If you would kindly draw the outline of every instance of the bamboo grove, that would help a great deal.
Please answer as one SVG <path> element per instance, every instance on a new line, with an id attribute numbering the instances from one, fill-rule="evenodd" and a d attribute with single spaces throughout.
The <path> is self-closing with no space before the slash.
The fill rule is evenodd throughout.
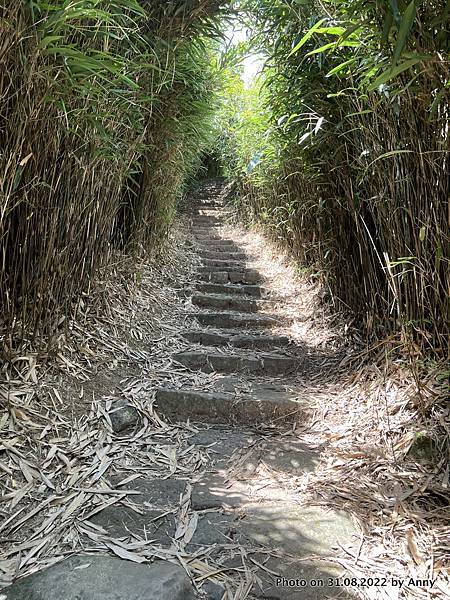
<path id="1" fill-rule="evenodd" d="M 213 104 L 214 73 L 205 43 L 206 36 L 214 37 L 220 3 L 216 0 L 174 2 L 125 0 L 5 0 L 0 7 L 0 203 L 1 207 L 0 238 L 1 267 L 0 292 L 2 319 L 7 327 L 37 335 L 56 328 L 67 315 L 73 314 L 78 300 L 102 265 L 108 264 L 116 252 L 132 252 L 150 248 L 154 240 L 162 236 L 187 177 L 193 172 L 208 134 L 207 123 Z"/>
<path id="2" fill-rule="evenodd" d="M 262 82 L 252 90 L 233 89 L 241 97 L 242 111 L 236 110 L 236 99 L 224 108 L 226 161 L 239 175 L 243 210 L 250 220 L 257 220 L 276 238 L 289 246 L 302 267 L 326 280 L 330 298 L 351 310 L 370 337 L 392 337 L 394 346 L 408 344 L 413 357 L 425 352 L 445 357 L 448 340 L 448 203 L 450 192 L 449 154 L 450 148 L 450 2 L 430 0 L 340 0 L 329 2 L 302 0 L 250 0 L 243 2 L 253 31 L 253 43 L 262 51 L 265 64 Z M 238 116 L 247 113 L 243 123 Z"/>
<path id="3" fill-rule="evenodd" d="M 194 176 L 206 152 L 219 157 L 224 172 L 239 184 L 239 209 L 249 223 L 257 222 L 292 251 L 300 267 L 323 279 L 334 301 L 350 310 L 369 336 L 406 341 L 414 351 L 441 357 L 447 345 L 449 150 L 449 99 L 450 1 L 446 0 L 244 0 L 235 3 L 218 0 L 4 0 L 0 4 L 0 297 L 3 329 L 46 335 L 73 313 L 82 292 L 87 290 L 102 266 L 109 264 L 118 254 L 132 255 L 152 250 L 167 232 L 185 187 Z M 261 79 L 244 87 L 235 61 L 224 55 L 220 41 L 232 18 L 252 30 L 248 50 L 264 58 Z"/>

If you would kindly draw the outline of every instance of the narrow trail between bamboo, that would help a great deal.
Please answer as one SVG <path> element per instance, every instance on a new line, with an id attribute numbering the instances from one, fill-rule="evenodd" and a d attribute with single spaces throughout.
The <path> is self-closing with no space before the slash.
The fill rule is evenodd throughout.
<path id="1" fill-rule="evenodd" d="M 31 401 L 13 407 L 20 394 L 10 392 L 10 434 L 2 446 L 11 461 L 2 468 L 11 477 L 4 500 L 10 502 L 11 516 L 5 514 L 0 529 L 7 542 L 0 567 L 4 586 L 20 577 L 12 586 L 0 590 L 1 600 L 71 600 L 80 597 L 96 600 L 172 600 L 196 598 L 244 599 L 398 598 L 401 584 L 416 597 L 428 597 L 432 584 L 419 583 L 440 574 L 421 565 L 421 544 L 433 539 L 439 549 L 445 534 L 439 512 L 418 511 L 404 524 L 410 555 L 404 558 L 402 536 L 387 538 L 388 525 L 378 516 L 398 508 L 388 491 L 389 484 L 414 489 L 401 507 L 405 512 L 428 473 L 404 465 L 396 474 L 378 444 L 385 430 L 402 417 L 403 396 L 393 382 L 388 386 L 395 412 L 383 414 L 372 402 L 380 378 L 373 377 L 373 389 L 363 388 L 371 376 L 359 371 L 350 351 L 333 339 L 333 329 L 307 292 L 300 298 L 284 267 L 278 270 L 257 236 L 228 223 L 223 181 L 212 180 L 199 187 L 189 208 L 186 246 L 196 263 L 176 292 L 181 309 L 164 323 L 161 336 L 149 347 L 128 351 L 126 367 L 120 360 L 95 384 L 74 367 L 73 387 L 80 405 L 88 387 L 92 402 L 88 414 L 80 411 L 74 421 L 47 408 L 48 423 L 40 421 Z M 406 452 L 408 439 L 401 435 L 389 442 L 397 457 Z M 87 357 L 102 334 L 90 332 L 90 342 L 82 346 Z M 444 580 L 433 583 L 433 598 L 445 593 Z M 56 382 L 49 379 L 39 389 L 55 392 Z M 24 486 L 13 483 L 17 472 L 24 476 Z M 420 541 L 414 518 L 423 523 Z M 338 375 L 347 364 L 346 382 Z M 376 480 L 376 472 L 384 472 L 384 480 Z M 115 341 L 112 347 L 124 350 L 124 345 Z M 145 298 L 147 311 L 153 300 Z"/>

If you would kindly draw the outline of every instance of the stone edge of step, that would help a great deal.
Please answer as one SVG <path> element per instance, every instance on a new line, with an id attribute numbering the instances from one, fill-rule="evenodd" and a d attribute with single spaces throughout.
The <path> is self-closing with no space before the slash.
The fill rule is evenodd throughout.
<path id="1" fill-rule="evenodd" d="M 225 424 L 258 425 L 283 418 L 284 422 L 295 422 L 300 415 L 304 416 L 308 409 L 306 405 L 290 399 L 259 400 L 253 396 L 228 393 L 212 393 L 189 389 L 181 389 L 166 387 L 157 388 L 155 397 L 157 408 L 162 414 L 176 421 L 181 421 L 187 417 L 194 421 L 207 422 L 211 424 Z"/>

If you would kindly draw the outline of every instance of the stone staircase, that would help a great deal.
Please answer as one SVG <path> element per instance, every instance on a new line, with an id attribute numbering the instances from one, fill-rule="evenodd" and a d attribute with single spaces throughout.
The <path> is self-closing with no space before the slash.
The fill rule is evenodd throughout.
<path id="1" fill-rule="evenodd" d="M 251 377 L 253 387 L 257 377 L 266 378 L 292 375 L 299 369 L 301 358 L 287 336 L 273 334 L 270 329 L 280 324 L 280 319 L 271 312 L 274 302 L 263 283 L 263 277 L 252 265 L 253 258 L 232 239 L 228 239 L 221 233 L 225 218 L 223 205 L 218 198 L 222 189 L 211 187 L 207 198 L 191 207 L 191 222 L 192 236 L 197 240 L 198 254 L 203 261 L 198 273 L 198 279 L 186 293 L 194 310 L 191 315 L 194 326 L 183 333 L 181 337 L 192 343 L 192 348 L 174 355 L 175 361 L 192 371 L 219 374 L 235 374 Z M 179 389 L 159 389 L 156 397 L 159 412 L 174 419 L 177 413 L 177 397 L 179 401 L 178 418 L 198 418 L 203 415 L 205 421 L 211 422 L 206 410 L 195 410 L 191 415 L 180 411 L 180 407 L 203 402 L 209 407 L 216 423 L 219 414 L 223 423 L 236 423 L 236 409 L 241 416 L 242 422 L 255 425 L 269 424 L 268 419 L 271 415 L 278 420 L 283 414 L 291 421 L 298 419 L 305 408 L 297 399 L 291 398 L 288 392 L 280 388 L 278 394 L 260 396 L 253 390 L 247 394 L 238 396 L 229 390 L 225 396 L 218 382 L 217 393 L 202 394 L 199 390 Z M 214 403 L 221 407 L 215 410 Z M 280 403 L 280 394 L 284 397 Z"/>
<path id="2" fill-rule="evenodd" d="M 130 456 L 131 477 L 119 476 L 108 485 L 133 492 L 133 506 L 112 505 L 89 519 L 96 532 L 105 532 L 115 540 L 130 540 L 138 547 L 141 539 L 153 541 L 163 553 L 172 547 L 179 530 L 175 517 L 180 498 L 189 489 L 187 508 L 196 525 L 186 545 L 176 552 L 185 567 L 206 547 L 212 575 L 210 582 L 200 576 L 194 587 L 183 567 L 162 560 L 150 565 L 98 555 L 77 555 L 2 590 L 6 600 L 184 600 L 202 599 L 307 600 L 351 597 L 335 578 L 342 572 L 330 559 L 340 545 L 351 543 L 356 530 L 349 516 L 329 508 L 304 504 L 297 490 L 308 488 L 308 478 L 320 462 L 320 452 L 289 432 L 295 423 L 305 423 L 309 410 L 308 402 L 295 385 L 302 368 L 302 355 L 288 337 L 272 332 L 281 320 L 272 312 L 274 303 L 260 273 L 252 265 L 252 259 L 240 244 L 222 234 L 225 216 L 220 184 L 207 182 L 201 189 L 191 215 L 192 230 L 203 265 L 198 270 L 197 278 L 187 291 L 189 312 L 188 324 L 179 337 L 186 349 L 172 356 L 179 373 L 187 372 L 209 377 L 213 386 L 206 389 L 175 373 L 172 384 L 161 387 L 156 392 L 156 413 L 191 432 L 186 450 L 194 448 L 204 459 L 200 475 L 150 477 L 146 475 L 136 478 L 142 466 Z M 229 573 L 242 580 L 238 591 L 228 588 L 222 576 Z M 249 583 L 249 565 L 253 574 Z"/>

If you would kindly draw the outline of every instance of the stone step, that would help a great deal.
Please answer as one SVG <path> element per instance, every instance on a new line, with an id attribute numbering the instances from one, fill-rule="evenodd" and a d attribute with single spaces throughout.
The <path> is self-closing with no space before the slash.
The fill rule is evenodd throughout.
<path id="1" fill-rule="evenodd" d="M 204 264 L 209 261 L 206 259 L 201 267 L 199 267 L 198 272 L 201 273 L 212 271 L 213 272 L 241 272 L 252 273 L 259 276 L 260 275 L 258 271 L 249 267 L 247 267 L 245 263 L 240 263 L 236 261 L 221 261 L 224 264 Z M 213 261 L 212 262 L 220 263 L 220 261 Z"/>
<path id="2" fill-rule="evenodd" d="M 199 254 L 202 259 L 214 260 L 227 261 L 238 261 L 242 260 L 245 261 L 249 259 L 248 255 L 246 253 L 239 251 L 229 251 L 229 252 L 221 250 L 217 251 L 211 250 L 200 250 Z"/>
<path id="3" fill-rule="evenodd" d="M 219 207 L 200 207 L 189 214 L 189 218 L 210 217 L 210 216 L 223 218 L 223 210 Z"/>
<path id="4" fill-rule="evenodd" d="M 189 217 L 199 217 L 208 216 L 212 214 L 214 215 L 218 215 L 223 218 L 224 214 L 223 208 L 218 206 L 209 206 L 201 205 L 196 208 L 189 213 Z"/>
<path id="5" fill-rule="evenodd" d="M 217 254 L 216 258 L 220 259 L 223 258 L 228 258 L 227 255 L 231 253 L 240 253 L 244 254 L 242 248 L 236 245 L 217 245 L 217 242 L 207 242 L 207 243 L 197 240 L 197 245 L 199 253 L 208 252 L 212 252 Z"/>
<path id="6" fill-rule="evenodd" d="M 192 331 L 183 332 L 183 338 L 192 343 L 215 347 L 230 345 L 237 348 L 267 350 L 289 346 L 291 340 L 286 336 L 277 336 L 249 334 L 243 334 L 238 331 L 231 331 L 227 333 L 223 333 L 211 331 Z"/>
<path id="7" fill-rule="evenodd" d="M 216 206 L 201 206 L 192 210 L 191 215 L 192 217 L 198 216 L 221 215 L 222 213 L 222 207 Z"/>
<path id="8" fill-rule="evenodd" d="M 280 323 L 279 321 L 270 315 L 255 314 L 249 313 L 245 314 L 235 313 L 220 312 L 218 313 L 201 313 L 195 315 L 195 319 L 202 325 L 212 327 L 216 329 L 239 329 L 243 328 L 250 329 L 274 326 Z"/>
<path id="9" fill-rule="evenodd" d="M 203 243 L 212 243 L 224 246 L 228 245 L 233 246 L 235 245 L 235 242 L 232 240 L 224 238 L 222 236 L 209 233 L 205 234 L 196 234 L 195 236 L 197 240 Z"/>
<path id="10" fill-rule="evenodd" d="M 198 209 L 209 209 L 214 208 L 219 209 L 219 210 L 224 208 L 225 204 L 223 202 L 211 200 L 212 201 L 208 201 L 200 202 L 197 206 Z"/>
<path id="11" fill-rule="evenodd" d="M 216 294 L 203 294 L 197 293 L 192 296 L 191 300 L 194 305 L 203 308 L 220 309 L 218 310 L 245 312 L 253 313 L 264 308 L 264 304 L 269 301 L 263 300 L 257 300 L 239 297 Z"/>
<path id="12" fill-rule="evenodd" d="M 229 393 L 208 393 L 191 390 L 181 390 L 166 388 L 160 388 L 156 394 L 157 409 L 160 414 L 176 421 L 197 421 L 215 424 L 235 424 L 256 425 L 282 419 L 283 424 L 290 422 L 294 422 L 306 413 L 305 407 L 290 398 L 287 394 L 262 400 L 258 399 L 257 395 L 239 396 Z"/>
<path id="13" fill-rule="evenodd" d="M 212 234 L 208 234 L 204 235 L 200 234 L 196 238 L 199 238 L 199 242 L 203 244 L 213 244 L 219 247 L 223 247 L 225 251 L 227 250 L 226 246 L 235 247 L 239 247 L 236 241 L 229 238 L 226 238 L 221 235 Z"/>
<path id="14" fill-rule="evenodd" d="M 199 273 L 199 278 L 201 281 L 219 284 L 233 284 L 252 285 L 260 283 L 262 279 L 260 275 L 257 271 L 245 269 L 240 271 L 229 270 L 223 271 L 218 268 L 211 267 L 213 268 L 200 268 Z"/>
<path id="15" fill-rule="evenodd" d="M 219 267 L 225 270 L 241 270 L 246 268 L 246 261 L 233 260 L 221 259 L 210 259 L 206 258 L 201 260 L 205 267 Z"/>
<path id="16" fill-rule="evenodd" d="M 242 252 L 242 248 L 232 242 L 224 244 L 217 241 L 202 241 L 198 244 L 200 251 L 204 251 L 225 254 L 238 252 Z"/>
<path id="17" fill-rule="evenodd" d="M 195 236 L 196 235 L 213 235 L 217 233 L 217 230 L 222 226 L 218 224 L 212 224 L 210 225 L 193 225 L 192 230 Z"/>
<path id="18" fill-rule="evenodd" d="M 234 537 L 234 541 L 255 551 L 255 546 L 266 547 L 277 547 L 278 553 L 266 553 L 263 567 L 256 572 L 258 583 L 254 585 L 250 597 L 262 600 L 327 600 L 332 599 L 353 600 L 357 597 L 350 586 L 351 576 L 348 571 L 343 571 L 337 562 L 330 560 L 337 555 L 339 547 L 355 544 L 355 540 L 360 535 L 350 514 L 332 506 L 311 506 L 303 502 L 295 506 L 294 502 L 284 504 L 282 495 L 278 502 L 263 500 L 250 506 L 246 506 L 245 514 L 239 524 L 239 529 Z M 195 503 L 199 503 L 204 498 L 203 505 L 211 505 L 217 489 L 228 489 L 230 485 L 229 481 L 220 488 L 211 476 L 210 482 L 206 478 L 202 496 L 196 490 Z M 255 553 L 255 562 L 261 566 L 263 555 Z M 242 505 L 245 501 L 245 489 L 239 489 Z M 399 593 L 387 594 L 386 598 L 400 598 Z M 277 497 L 280 493 L 273 487 L 273 497 Z M 344 587 L 343 582 L 348 583 L 349 587 Z M 286 583 L 280 586 L 280 580 Z"/>
<path id="19" fill-rule="evenodd" d="M 201 226 L 199 227 L 214 225 L 218 225 L 223 223 L 223 219 L 218 219 L 217 216 L 201 215 L 196 216 L 192 217 L 192 225 L 195 226 Z"/>
<path id="20" fill-rule="evenodd" d="M 227 294 L 241 296 L 250 296 L 260 298 L 264 295 L 264 290 L 261 286 L 253 285 L 227 284 L 205 283 L 200 283 L 196 285 L 196 290 L 204 293 Z"/>
<path id="21" fill-rule="evenodd" d="M 220 211 L 204 211 L 202 212 L 194 213 L 189 216 L 191 223 L 196 223 L 201 225 L 201 226 L 209 224 L 210 221 L 218 221 L 223 222 L 223 217 Z"/>
<path id="22" fill-rule="evenodd" d="M 209 373 L 213 372 L 222 373 L 247 373 L 267 375 L 272 376 L 294 372 L 298 366 L 298 359 L 271 354 L 256 356 L 250 356 L 232 355 L 210 352 L 181 352 L 173 356 L 175 360 L 191 370 Z"/>

